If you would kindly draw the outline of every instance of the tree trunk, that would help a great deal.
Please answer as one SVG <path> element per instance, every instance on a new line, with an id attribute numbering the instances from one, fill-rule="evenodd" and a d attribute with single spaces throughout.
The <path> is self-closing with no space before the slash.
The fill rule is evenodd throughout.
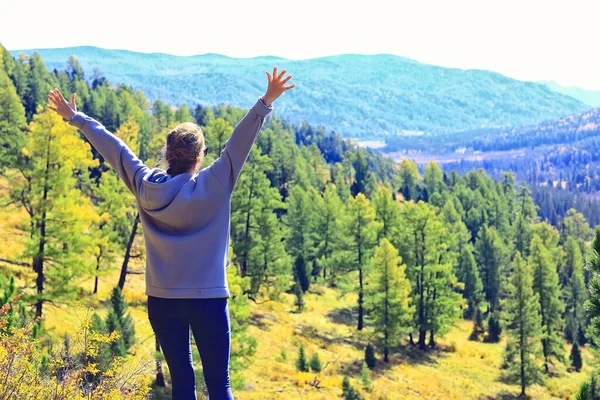
<path id="1" fill-rule="evenodd" d="M 98 288 L 98 274 L 100 267 L 100 262 L 102 255 L 102 248 L 100 248 L 100 251 L 97 257 L 96 262 L 97 260 L 96 269 L 96 273 L 95 277 L 94 284 L 93 294 L 97 294 Z"/>
<path id="2" fill-rule="evenodd" d="M 118 285 L 121 290 L 123 289 L 125 283 L 128 267 L 129 260 L 131 255 L 131 252 L 140 219 L 139 213 L 137 213 L 133 225 L 132 229 L 127 246 L 125 255 L 122 266 L 119 280 Z"/>
<path id="3" fill-rule="evenodd" d="M 156 359 L 156 385 L 159 387 L 165 387 L 165 383 L 164 374 L 163 374 L 161 361 L 157 358 Z M 160 352 L 161 350 L 159 342 L 157 337 L 155 335 L 155 348 L 156 352 Z"/>
<path id="4" fill-rule="evenodd" d="M 412 332 L 410 333 L 409 334 L 409 340 L 410 344 L 414 346 L 415 345 L 413 336 Z"/>
<path id="5" fill-rule="evenodd" d="M 430 348 L 434 349 L 436 344 L 435 341 L 434 336 L 434 332 L 432 329 L 430 332 L 430 340 L 429 344 Z"/>
<path id="6" fill-rule="evenodd" d="M 425 330 L 419 330 L 419 339 L 418 344 L 420 349 L 422 350 L 426 350 L 426 337 L 427 331 Z"/>
<path id="7" fill-rule="evenodd" d="M 358 305 L 358 324 L 357 328 L 359 331 L 363 329 L 364 323 L 364 311 L 363 306 L 364 298 L 363 287 L 363 270 L 361 265 L 359 268 L 359 282 Z"/>

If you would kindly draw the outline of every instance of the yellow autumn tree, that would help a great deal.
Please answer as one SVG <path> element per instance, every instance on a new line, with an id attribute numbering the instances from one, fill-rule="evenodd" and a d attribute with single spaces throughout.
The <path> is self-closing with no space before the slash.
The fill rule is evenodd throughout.
<path id="1" fill-rule="evenodd" d="M 90 228 L 98 217 L 89 198 L 83 194 L 79 184 L 88 175 L 88 168 L 96 166 L 96 162 L 92 157 L 89 146 L 79 135 L 76 129 L 65 122 L 55 113 L 44 111 L 34 115 L 33 121 L 29 125 L 23 152 L 25 167 L 20 169 L 21 174 L 15 177 L 11 183 L 11 196 L 24 207 L 29 217 L 28 226 L 29 230 L 25 245 L 25 258 L 31 260 L 36 279 L 35 283 L 36 293 L 27 297 L 35 304 L 37 317 L 42 317 L 43 303 L 50 302 L 59 303 L 75 298 L 79 289 L 79 279 L 88 276 L 91 270 L 91 255 L 92 237 Z"/>

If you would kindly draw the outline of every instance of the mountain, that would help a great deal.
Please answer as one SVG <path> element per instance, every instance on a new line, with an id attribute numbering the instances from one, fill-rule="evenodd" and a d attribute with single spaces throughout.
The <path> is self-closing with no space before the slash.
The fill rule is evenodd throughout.
<path id="1" fill-rule="evenodd" d="M 277 112 L 285 118 L 298 122 L 304 120 L 341 132 L 345 137 L 382 138 L 400 133 L 437 134 L 494 127 L 528 125 L 587 110 L 589 106 L 573 98 L 553 91 L 543 84 L 515 80 L 490 71 L 452 69 L 424 64 L 402 57 L 387 54 L 371 55 L 349 54 L 304 60 L 288 60 L 276 57 L 234 58 L 216 54 L 208 54 L 184 57 L 158 53 L 142 53 L 85 46 L 53 49 L 12 50 L 11 54 L 39 52 L 49 68 L 65 68 L 68 56 L 75 55 L 86 71 L 98 70 L 112 82 L 125 83 L 143 91 L 151 100 L 160 99 L 171 104 L 210 104 L 227 103 L 246 108 L 266 87 L 266 72 L 275 65 L 287 68 L 293 75 L 297 88 L 277 102 Z"/>
<path id="2" fill-rule="evenodd" d="M 595 91 L 583 89 L 578 87 L 568 87 L 562 86 L 554 82 L 550 81 L 542 81 L 547 86 L 552 90 L 558 93 L 564 94 L 572 97 L 584 103 L 594 107 L 600 107 L 600 90 Z"/>
<path id="3" fill-rule="evenodd" d="M 524 148 L 533 148 L 542 146 L 571 144 L 585 140 L 600 137 L 600 107 L 581 113 L 572 115 L 553 121 L 549 121 L 534 125 L 510 129 L 498 130 L 488 135 L 480 135 L 471 141 L 458 144 L 477 151 L 503 151 Z"/>

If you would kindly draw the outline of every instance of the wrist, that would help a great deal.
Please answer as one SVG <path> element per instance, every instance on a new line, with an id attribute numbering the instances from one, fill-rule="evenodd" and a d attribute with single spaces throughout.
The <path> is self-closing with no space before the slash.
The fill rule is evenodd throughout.
<path id="1" fill-rule="evenodd" d="M 274 100 L 265 95 L 261 97 L 264 103 L 269 108 Z"/>

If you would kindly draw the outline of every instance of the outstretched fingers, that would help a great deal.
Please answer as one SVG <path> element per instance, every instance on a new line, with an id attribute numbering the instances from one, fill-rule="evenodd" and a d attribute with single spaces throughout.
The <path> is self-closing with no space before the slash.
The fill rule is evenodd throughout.
<path id="1" fill-rule="evenodd" d="M 272 75 L 267 71 L 266 73 L 268 77 L 268 82 L 271 83 L 273 78 L 272 79 Z"/>
<path id="2" fill-rule="evenodd" d="M 285 86 L 284 89 L 283 87 L 284 91 L 286 91 L 295 87 L 297 85 L 293 84 L 289 86 Z"/>

